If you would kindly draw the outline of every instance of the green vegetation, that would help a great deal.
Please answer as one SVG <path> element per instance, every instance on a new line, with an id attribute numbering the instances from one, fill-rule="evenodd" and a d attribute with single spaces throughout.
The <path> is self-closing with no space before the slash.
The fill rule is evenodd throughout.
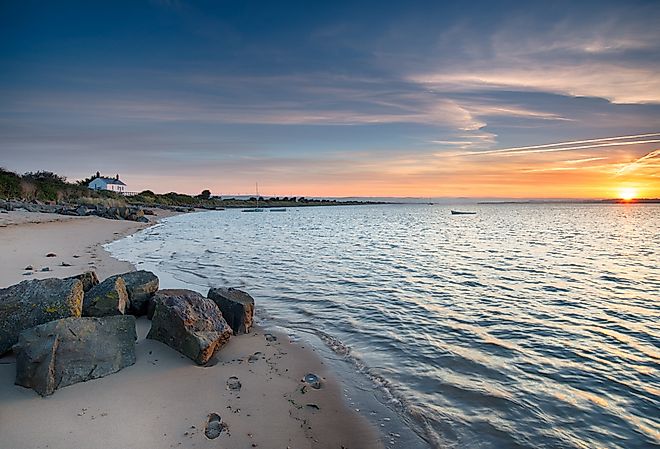
<path id="1" fill-rule="evenodd" d="M 102 191 L 94 191 L 87 188 L 86 184 L 67 182 L 66 178 L 49 171 L 28 172 L 22 175 L 0 168 L 0 199 L 13 199 L 29 201 L 36 200 L 48 203 L 68 203 L 72 202 L 86 204 L 98 204 L 113 203 L 117 205 L 126 205 L 125 198 L 121 195 L 112 192 Z"/>
<path id="2" fill-rule="evenodd" d="M 149 190 L 143 191 L 136 195 L 126 196 L 110 191 L 88 189 L 87 185 L 95 176 L 74 182 L 68 182 L 66 178 L 47 171 L 29 172 L 22 175 L 0 168 L 0 199 L 11 199 L 29 201 L 35 200 L 52 203 L 70 203 L 83 204 L 91 206 L 102 205 L 108 207 L 117 207 L 129 205 L 136 205 L 146 207 L 155 207 L 159 206 L 214 209 L 225 208 L 248 208 L 256 206 L 256 197 L 246 199 L 224 198 L 213 197 L 208 189 L 203 190 L 199 195 L 194 196 L 172 192 L 164 194 L 157 194 Z M 259 197 L 259 206 L 264 208 L 273 207 L 292 207 L 322 205 L 343 205 L 366 204 L 358 201 L 347 201 L 307 199 L 303 197 L 275 197 L 269 198 Z"/>

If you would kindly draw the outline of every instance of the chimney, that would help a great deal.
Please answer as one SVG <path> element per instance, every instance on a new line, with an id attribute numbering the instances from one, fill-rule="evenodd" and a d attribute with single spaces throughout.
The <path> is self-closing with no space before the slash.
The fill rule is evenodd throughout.
<path id="1" fill-rule="evenodd" d="M 116 180 L 119 180 L 119 174 L 116 174 Z"/>
<path id="2" fill-rule="evenodd" d="M 96 173 L 96 178 L 100 178 L 100 173 L 98 170 Z"/>

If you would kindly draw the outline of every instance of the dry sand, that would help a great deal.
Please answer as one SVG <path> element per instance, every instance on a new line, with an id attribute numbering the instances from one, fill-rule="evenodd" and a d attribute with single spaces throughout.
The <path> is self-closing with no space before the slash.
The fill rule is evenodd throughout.
<path id="1" fill-rule="evenodd" d="M 257 328 L 249 335 L 233 337 L 219 353 L 215 366 L 200 367 L 162 343 L 145 339 L 151 322 L 141 317 L 138 321 L 137 364 L 107 377 L 58 389 L 53 396 L 42 398 L 32 390 L 14 385 L 15 363 L 11 355 L 0 358 L 0 447 L 4 449 L 43 448 L 81 449 L 86 448 L 253 448 L 361 448 L 382 447 L 377 431 L 364 418 L 345 405 L 339 382 L 325 368 L 322 360 L 302 343 L 291 343 L 285 335 L 276 334 L 277 341 L 266 341 L 265 330 Z M 129 264 L 112 259 L 99 245 L 136 231 L 145 225 L 89 217 L 83 218 L 13 213 L 0 215 L 0 288 L 26 279 L 69 276 L 93 267 L 101 278 L 132 269 Z M 217 439 L 210 440 L 203 433 L 209 412 L 219 414 L 227 427 Z M 301 380 L 309 372 L 324 379 L 319 390 L 306 386 Z M 53 270 L 25 276 L 23 268 L 30 264 L 37 270 L 47 266 Z M 240 391 L 227 389 L 227 380 L 234 375 L 241 383 Z M 72 263 L 71 267 L 62 267 L 61 262 Z M 58 257 L 45 257 L 52 252 Z"/>

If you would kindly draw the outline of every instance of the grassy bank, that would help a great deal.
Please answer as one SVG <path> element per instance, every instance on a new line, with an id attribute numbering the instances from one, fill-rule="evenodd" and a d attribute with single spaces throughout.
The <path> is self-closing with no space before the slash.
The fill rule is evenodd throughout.
<path id="1" fill-rule="evenodd" d="M 214 209 L 223 208 L 236 208 L 255 207 L 257 198 L 242 199 L 213 197 L 210 191 L 205 190 L 198 195 L 189 195 L 172 192 L 164 194 L 157 194 L 149 190 L 145 190 L 134 196 L 125 196 L 110 191 L 89 189 L 87 185 L 93 178 L 70 182 L 64 177 L 48 171 L 31 172 L 19 174 L 0 168 L 0 199 L 11 200 L 36 201 L 59 204 L 70 203 L 92 205 L 103 205 L 107 207 L 118 207 L 130 205 L 137 205 L 147 207 L 178 207 Z M 354 205 L 367 203 L 358 201 L 342 201 L 322 199 L 309 199 L 302 197 L 259 197 L 259 207 L 293 207 L 327 205 Z"/>

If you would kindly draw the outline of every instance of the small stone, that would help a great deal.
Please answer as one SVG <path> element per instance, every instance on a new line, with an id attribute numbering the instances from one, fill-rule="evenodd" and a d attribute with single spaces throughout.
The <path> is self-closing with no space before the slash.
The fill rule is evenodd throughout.
<path id="1" fill-rule="evenodd" d="M 29 265 L 25 267 L 24 270 L 27 271 L 33 271 L 34 269 L 32 265 Z"/>
<path id="2" fill-rule="evenodd" d="M 50 271 L 50 268 L 48 267 L 44 267 L 40 270 L 43 272 L 47 272 Z"/>
<path id="3" fill-rule="evenodd" d="M 248 362 L 251 363 L 258 361 L 262 354 L 261 352 L 256 352 L 248 357 Z"/>
<path id="4" fill-rule="evenodd" d="M 321 382 L 320 378 L 316 375 L 311 373 L 309 373 L 303 378 L 303 382 L 307 383 L 310 386 L 315 389 L 320 389 L 321 387 Z"/>
<path id="5" fill-rule="evenodd" d="M 265 336 L 265 340 L 269 342 L 272 342 L 277 341 L 277 337 L 269 333 L 266 333 Z"/>
<path id="6" fill-rule="evenodd" d="M 48 257 L 56 257 L 58 256 L 54 253 L 49 253 L 45 256 Z"/>
<path id="7" fill-rule="evenodd" d="M 66 262 L 62 262 L 61 265 L 61 266 L 65 267 L 69 267 L 72 266 L 72 265 Z"/>

